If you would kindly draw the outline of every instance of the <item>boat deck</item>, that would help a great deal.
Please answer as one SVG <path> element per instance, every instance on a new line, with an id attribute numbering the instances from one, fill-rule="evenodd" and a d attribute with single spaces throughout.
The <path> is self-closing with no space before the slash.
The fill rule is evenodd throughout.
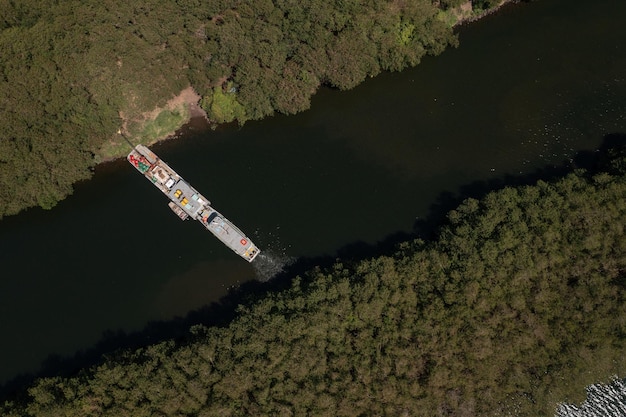
<path id="1" fill-rule="evenodd" d="M 169 166 L 146 147 L 138 144 L 129 154 L 127 160 L 170 199 L 169 206 L 180 219 L 185 220 L 190 217 L 199 222 L 227 246 L 250 263 L 261 251 L 245 236 L 243 232 L 211 206 L 209 200 L 198 192 Z"/>

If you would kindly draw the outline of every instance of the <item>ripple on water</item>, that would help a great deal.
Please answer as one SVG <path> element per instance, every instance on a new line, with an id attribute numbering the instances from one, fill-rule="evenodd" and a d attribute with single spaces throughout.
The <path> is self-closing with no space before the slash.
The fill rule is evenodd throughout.
<path id="1" fill-rule="evenodd" d="M 290 265 L 296 260 L 287 254 L 287 248 L 281 243 L 280 236 L 273 234 L 271 231 L 264 236 L 257 230 L 254 235 L 260 240 L 261 248 L 261 252 L 255 259 L 252 264 L 254 268 L 257 279 L 262 282 L 267 282 L 280 274 Z M 276 230 L 281 229 L 277 226 Z"/>
<path id="2" fill-rule="evenodd" d="M 626 416 L 626 387 L 625 380 L 614 377 L 612 381 L 608 384 L 594 384 L 587 387 L 587 399 L 579 406 L 568 404 L 560 404 L 557 409 L 556 417 L 619 417 Z"/>

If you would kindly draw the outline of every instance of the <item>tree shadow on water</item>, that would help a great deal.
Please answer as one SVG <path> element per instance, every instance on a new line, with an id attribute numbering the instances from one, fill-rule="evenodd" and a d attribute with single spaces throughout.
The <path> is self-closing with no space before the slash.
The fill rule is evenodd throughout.
<path id="1" fill-rule="evenodd" d="M 463 200 L 470 197 L 479 199 L 488 193 L 509 186 L 531 185 L 540 180 L 549 181 L 561 177 L 581 167 L 591 173 L 615 169 L 611 162 L 617 156 L 622 156 L 626 162 L 626 134 L 614 133 L 605 136 L 601 146 L 597 150 L 580 152 L 572 159 L 557 165 L 547 166 L 525 175 L 510 175 L 487 181 L 477 181 L 461 186 L 455 193 L 443 190 L 430 207 L 427 217 L 417 220 L 411 232 L 400 231 L 390 234 L 383 240 L 374 244 L 358 241 L 346 245 L 336 251 L 336 255 L 300 258 L 286 265 L 270 280 L 263 282 L 256 280 L 248 281 L 234 288 L 220 300 L 190 312 L 186 316 L 164 321 L 149 322 L 140 332 L 129 332 L 109 330 L 103 333 L 101 340 L 93 347 L 78 352 L 70 358 L 52 354 L 44 361 L 38 372 L 20 375 L 5 383 L 0 385 L 0 401 L 11 399 L 19 401 L 27 400 L 25 388 L 37 378 L 56 376 L 67 377 L 76 375 L 79 371 L 102 363 L 108 358 L 114 358 L 127 351 L 170 340 L 183 344 L 192 341 L 194 336 L 189 332 L 191 327 L 198 324 L 206 326 L 227 326 L 237 315 L 238 305 L 249 305 L 271 292 L 280 291 L 291 287 L 294 276 L 301 276 L 304 282 L 312 278 L 305 273 L 316 268 L 323 270 L 331 267 L 339 259 L 345 263 L 357 263 L 363 260 L 383 255 L 392 255 L 400 243 L 419 238 L 425 241 L 436 239 L 438 230 L 446 221 L 447 213 L 458 206 Z"/>
<path id="2" fill-rule="evenodd" d="M 32 384 L 34 380 L 44 377 L 69 377 L 77 375 L 81 370 L 104 363 L 107 359 L 117 357 L 128 351 L 170 340 L 182 343 L 191 339 L 190 327 L 199 323 L 208 326 L 224 326 L 231 322 L 236 315 L 236 310 L 238 305 L 247 303 L 267 286 L 259 281 L 251 280 L 231 289 L 226 296 L 199 309 L 190 312 L 183 317 L 177 317 L 173 319 L 149 322 L 142 330 L 134 332 L 128 332 L 120 330 L 107 330 L 103 333 L 99 342 L 90 348 L 78 351 L 72 356 L 50 355 L 42 362 L 38 371 L 34 373 L 24 373 L 0 385 L 0 403 L 6 400 L 26 400 L 25 388 Z"/>
<path id="3" fill-rule="evenodd" d="M 442 192 L 430 207 L 428 216 L 423 219 L 418 219 L 414 225 L 414 235 L 428 241 L 436 237 L 436 233 L 442 225 L 446 223 L 447 213 L 459 206 L 465 199 L 470 198 L 480 199 L 489 193 L 507 187 L 516 187 L 536 184 L 539 180 L 552 181 L 562 177 L 578 169 L 583 169 L 592 174 L 598 172 L 604 171 L 612 173 L 616 173 L 611 163 L 620 154 L 626 157 L 626 133 L 612 133 L 604 136 L 600 147 L 592 151 L 581 151 L 569 160 L 564 160 L 557 164 L 547 165 L 532 172 L 522 175 L 510 175 L 485 181 L 475 181 L 459 187 L 456 193 L 446 191 Z"/>

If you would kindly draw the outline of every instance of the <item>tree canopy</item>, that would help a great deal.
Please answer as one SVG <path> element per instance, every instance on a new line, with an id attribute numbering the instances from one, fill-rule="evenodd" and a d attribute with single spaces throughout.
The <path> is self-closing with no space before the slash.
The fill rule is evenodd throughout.
<path id="1" fill-rule="evenodd" d="M 449 7 L 430 0 L 403 1 L 349 0 L 272 0 L 254 1 L 232 0 L 144 0 L 139 3 L 119 0 L 16 1 L 0 0 L 0 113 L 0 217 L 34 206 L 49 208 L 72 191 L 72 184 L 90 176 L 103 144 L 113 138 L 119 129 L 162 104 L 189 85 L 205 98 L 201 101 L 210 118 L 217 122 L 244 121 L 264 117 L 277 112 L 289 114 L 308 109 L 312 94 L 323 84 L 347 90 L 383 70 L 398 70 L 418 63 L 423 55 L 439 53 L 456 40 L 449 25 L 439 18 L 440 9 Z"/>

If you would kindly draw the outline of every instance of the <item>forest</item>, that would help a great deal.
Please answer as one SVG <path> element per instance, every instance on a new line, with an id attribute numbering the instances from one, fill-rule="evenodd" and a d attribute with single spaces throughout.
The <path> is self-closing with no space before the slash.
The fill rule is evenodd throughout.
<path id="1" fill-rule="evenodd" d="M 149 112 L 190 86 L 203 97 L 200 103 L 213 123 L 243 122 L 278 113 L 291 114 L 307 109 L 312 95 L 323 85 L 346 90 L 383 71 L 395 71 L 418 64 L 425 54 L 437 54 L 457 42 L 451 26 L 456 22 L 453 10 L 461 4 L 461 0 L 379 0 L 144 0 L 138 3 L 119 0 L 0 0 L 0 114 L 0 218 L 36 206 L 48 209 L 72 192 L 72 184 L 91 177 L 94 166 L 103 159 L 102 148 L 106 143 L 119 139 L 118 130 L 134 139 Z M 494 0 L 475 0 L 473 9 L 476 14 L 496 4 Z"/>
<path id="2" fill-rule="evenodd" d="M 185 340 L 169 341 L 107 356 L 104 361 L 71 377 L 44 378 L 31 385 L 25 398 L 5 402 L 0 411 L 3 416 L 292 416 L 355 416 L 378 415 L 403 416 L 554 416 L 558 402 L 582 403 L 585 386 L 626 374 L 626 151 L 620 150 L 596 172 L 579 169 L 559 179 L 497 190 L 479 199 L 469 198 L 448 214 L 446 221 L 432 240 L 415 239 L 398 245 L 395 253 L 362 260 L 338 260 L 328 268 L 318 267 L 291 279 L 290 287 L 238 305 L 236 317 L 224 327 L 193 326 Z"/>

